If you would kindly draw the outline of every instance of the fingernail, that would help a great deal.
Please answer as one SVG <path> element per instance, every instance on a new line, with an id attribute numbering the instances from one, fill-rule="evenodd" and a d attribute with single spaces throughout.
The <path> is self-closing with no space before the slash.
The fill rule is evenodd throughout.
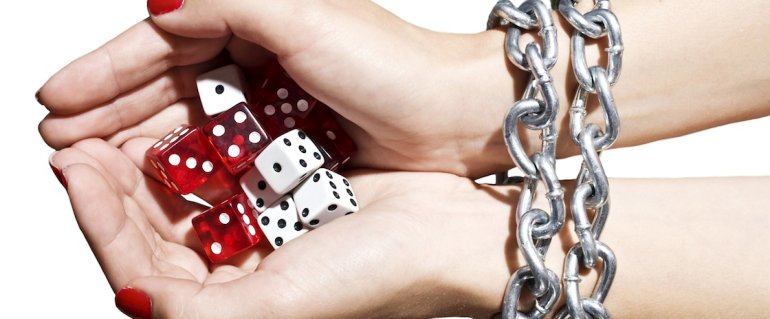
<path id="1" fill-rule="evenodd" d="M 160 15 L 174 11 L 181 7 L 184 1 L 182 0 L 148 0 L 147 5 L 149 12 L 154 16 Z"/>
<path id="2" fill-rule="evenodd" d="M 40 105 L 44 105 L 43 104 L 41 101 L 40 96 L 40 92 L 39 90 L 35 93 L 35 97 L 37 101 Z"/>
<path id="3" fill-rule="evenodd" d="M 115 303 L 117 308 L 122 312 L 128 316 L 135 319 L 149 319 L 151 315 L 151 310 L 152 302 L 148 295 L 137 289 L 129 287 L 125 287 L 118 291 L 115 297 Z"/>
<path id="4" fill-rule="evenodd" d="M 66 178 L 60 169 L 55 166 L 52 161 L 53 157 L 56 153 L 56 151 L 49 156 L 49 165 L 51 168 L 53 172 L 59 181 L 63 186 L 65 189 L 69 186 L 68 185 Z"/>

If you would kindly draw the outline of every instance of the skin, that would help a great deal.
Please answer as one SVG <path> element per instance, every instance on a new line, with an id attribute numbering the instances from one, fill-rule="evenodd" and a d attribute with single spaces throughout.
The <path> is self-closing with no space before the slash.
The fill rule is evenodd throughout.
<path id="1" fill-rule="evenodd" d="M 499 310 L 507 279 L 523 262 L 515 253 L 513 205 L 517 200 L 518 188 L 475 185 L 471 179 L 513 166 L 501 138 L 500 123 L 511 102 L 519 98 L 526 74 L 507 65 L 502 49 L 502 30 L 472 35 L 441 34 L 414 27 L 367 1 L 219 1 L 187 0 L 181 10 L 142 21 L 100 48 L 63 68 L 40 89 L 39 99 L 51 112 L 39 125 L 45 142 L 61 151 L 52 156 L 52 164 L 64 171 L 75 216 L 114 290 L 129 286 L 148 292 L 153 301 L 153 317 L 371 317 L 490 316 Z M 143 160 L 144 149 L 181 123 L 201 124 L 205 121 L 194 88 L 195 75 L 232 60 L 244 66 L 258 64 L 269 56 L 271 51 L 299 84 L 335 109 L 360 150 L 353 164 L 358 170 L 347 173 L 363 206 L 362 212 L 315 230 L 272 253 L 265 247 L 237 258 L 228 265 L 209 267 L 202 257 L 189 220 L 205 209 L 165 191 Z M 769 260 L 758 245 L 735 245 L 739 242 L 768 240 L 766 215 L 753 208 L 768 206 L 766 197 L 746 195 L 768 186 L 768 178 L 755 179 L 612 181 L 613 216 L 602 239 L 616 251 L 622 268 L 606 306 L 618 317 L 711 317 L 729 311 L 739 317 L 760 317 L 770 297 L 761 289 L 769 283 L 760 274 Z M 681 2 L 613 2 L 613 9 L 622 23 L 626 50 L 623 75 L 614 90 L 624 128 L 617 146 L 634 145 L 770 114 L 770 94 L 765 89 L 770 67 L 759 53 L 735 59 L 726 48 L 745 47 L 761 49 L 770 47 L 763 13 L 770 5 L 762 1 L 745 1 L 754 11 L 725 10 L 719 3 Z M 552 71 L 562 104 L 561 124 L 575 86 L 567 62 L 568 27 L 560 20 L 560 61 Z M 548 267 L 560 273 L 565 250 L 575 241 L 568 234 L 555 239 L 547 259 Z M 695 33 L 713 27 L 713 21 L 731 21 L 731 32 Z M 224 196 L 209 186 L 196 194 L 213 203 Z M 724 216 L 756 221 L 741 227 L 724 227 Z M 564 156 L 577 153 L 563 133 L 558 154 Z M 684 249 L 672 251 L 672 242 L 684 242 L 683 247 L 698 247 L 706 241 L 710 250 Z M 533 153 L 538 139 L 534 133 L 521 135 Z M 704 278 L 721 293 L 704 293 Z M 595 43 L 589 47 L 589 61 L 599 59 Z M 601 115 L 594 111 L 587 120 L 601 123 Z M 698 14 L 682 18 L 683 10 L 697 10 Z M 687 19 L 673 30 L 667 22 Z M 662 285 L 669 288 L 673 295 L 657 293 Z M 715 229 L 729 239 L 716 241 Z M 684 261 L 698 266 L 677 268 Z M 692 52 L 708 52 L 691 59 Z M 292 15 L 292 24 L 280 23 Z"/>

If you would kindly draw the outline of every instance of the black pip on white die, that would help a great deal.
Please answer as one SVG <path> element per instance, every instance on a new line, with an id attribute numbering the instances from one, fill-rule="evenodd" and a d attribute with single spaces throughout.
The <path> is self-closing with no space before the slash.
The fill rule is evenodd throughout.
<path id="1" fill-rule="evenodd" d="M 322 168 L 314 172 L 312 176 L 295 189 L 293 195 L 299 214 L 299 218 L 304 224 L 315 227 L 325 224 L 339 217 L 357 212 L 360 208 L 350 183 L 346 178 L 332 171 Z"/>

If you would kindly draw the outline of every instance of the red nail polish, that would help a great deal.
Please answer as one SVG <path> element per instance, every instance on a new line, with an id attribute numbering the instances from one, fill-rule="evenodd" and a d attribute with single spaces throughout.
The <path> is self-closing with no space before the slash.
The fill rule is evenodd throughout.
<path id="1" fill-rule="evenodd" d="M 54 157 L 55 152 L 49 156 L 49 165 L 51 168 L 56 177 L 59 181 L 64 187 L 65 189 L 69 186 L 68 185 L 66 178 L 59 168 L 53 165 L 52 161 L 53 155 Z"/>
<path id="2" fill-rule="evenodd" d="M 174 11 L 181 7 L 184 1 L 182 0 L 148 0 L 147 5 L 149 12 L 154 16 L 160 15 Z"/>
<path id="3" fill-rule="evenodd" d="M 53 172 L 61 184 L 62 184 L 65 189 L 69 186 L 68 185 L 66 178 L 59 169 L 54 166 L 49 164 Z"/>
<path id="4" fill-rule="evenodd" d="M 149 319 L 151 315 L 151 309 L 152 303 L 150 298 L 143 291 L 130 287 L 125 287 L 118 291 L 115 297 L 115 303 L 117 308 L 122 312 L 128 316 L 135 319 Z"/>

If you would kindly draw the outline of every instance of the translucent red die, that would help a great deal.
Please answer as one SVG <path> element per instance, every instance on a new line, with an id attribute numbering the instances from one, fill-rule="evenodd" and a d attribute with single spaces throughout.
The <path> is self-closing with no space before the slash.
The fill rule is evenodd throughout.
<path id="1" fill-rule="evenodd" d="M 245 103 L 240 103 L 217 116 L 205 125 L 203 129 L 208 140 L 211 144 L 230 173 L 236 174 L 252 166 L 255 158 L 272 140 Z"/>
<path id="2" fill-rule="evenodd" d="M 177 128 L 160 140 L 146 151 L 146 157 L 159 174 L 163 182 L 174 191 L 181 194 L 189 194 L 201 185 L 220 168 L 221 164 L 220 160 L 207 141 L 201 130 L 196 127 L 188 125 L 184 125 Z"/>
<path id="3" fill-rule="evenodd" d="M 308 115 L 318 102 L 315 98 L 302 89 L 285 71 L 275 60 L 259 70 L 262 76 L 249 76 L 262 82 L 251 85 L 249 91 L 249 103 L 255 114 L 265 126 L 270 136 L 279 136 L 295 128 L 303 129 L 306 124 Z"/>
<path id="4" fill-rule="evenodd" d="M 314 124 L 304 128 L 309 137 L 313 140 L 321 152 L 324 159 L 324 164 L 323 168 L 333 171 L 337 171 L 351 159 L 357 149 L 356 145 L 352 139 L 342 128 L 336 119 L 332 110 L 322 103 L 318 103 L 311 113 L 308 117 Z"/>
<path id="5" fill-rule="evenodd" d="M 255 219 L 256 213 L 245 194 L 238 194 L 195 217 L 192 221 L 193 227 L 201 242 L 203 250 L 211 262 L 216 263 L 223 261 L 241 252 L 258 244 L 265 237 Z"/>

